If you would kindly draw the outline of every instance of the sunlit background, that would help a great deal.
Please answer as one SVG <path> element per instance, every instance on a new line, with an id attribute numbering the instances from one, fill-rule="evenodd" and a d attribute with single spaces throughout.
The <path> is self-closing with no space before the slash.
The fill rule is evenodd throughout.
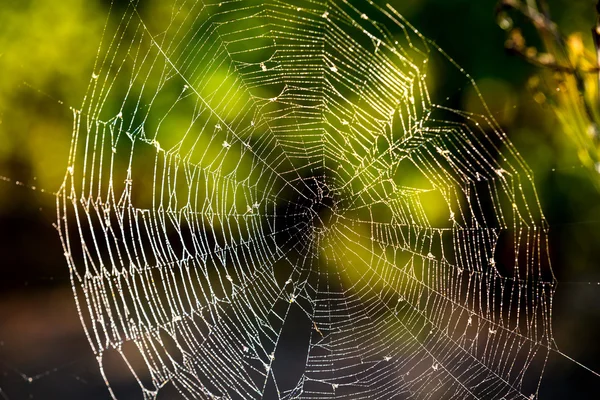
<path id="1" fill-rule="evenodd" d="M 53 224 L 56 219 L 56 191 L 64 177 L 72 131 L 73 109 L 82 105 L 111 5 L 111 0 L 0 0 L 0 365 L 0 398 L 107 399 L 108 395 L 77 315 L 61 245 Z M 474 78 L 490 109 L 534 172 L 540 201 L 551 228 L 551 258 L 559 283 L 554 303 L 554 331 L 558 346 L 565 353 L 591 369 L 600 370 L 600 205 L 599 176 L 581 162 L 577 147 L 558 122 L 549 102 L 535 95 L 531 89 L 532 76 L 548 79 L 540 70 L 504 50 L 506 34 L 498 25 L 494 12 L 496 1 L 490 0 L 392 0 L 391 4 L 402 13 L 426 36 L 434 41 Z M 571 397 L 595 398 L 599 379 L 576 364 L 558 357 L 550 358 L 540 395 L 541 399 L 556 399 Z M 590 31 L 596 22 L 595 0 L 557 0 L 549 2 L 554 19 L 566 35 L 580 31 L 585 48 L 593 49 Z M 453 107 L 484 114 L 476 93 L 450 72 L 437 69 L 432 61 L 432 90 L 448 94 Z M 144 0 L 140 6 L 149 20 L 162 12 L 160 0 Z M 120 385 L 135 392 L 137 383 L 125 381 Z M 125 0 L 114 2 L 113 7 L 121 7 Z M 524 32 L 535 37 L 524 25 Z"/>

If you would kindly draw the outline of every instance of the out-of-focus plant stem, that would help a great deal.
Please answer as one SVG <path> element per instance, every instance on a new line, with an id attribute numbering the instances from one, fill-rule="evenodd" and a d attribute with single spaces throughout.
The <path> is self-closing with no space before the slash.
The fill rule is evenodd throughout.
<path id="1" fill-rule="evenodd" d="M 596 19 L 596 26 L 592 30 L 592 35 L 596 52 L 596 62 L 600 67 L 600 0 L 596 7 L 596 11 L 598 15 Z M 597 92 L 598 96 L 598 105 L 600 108 L 600 68 L 597 72 L 598 84 L 598 90 Z"/>
<path id="2" fill-rule="evenodd" d="M 537 103 L 550 105 L 557 117 L 562 131 L 570 137 L 577 145 L 579 161 L 593 172 L 598 188 L 600 188 L 600 19 L 592 29 L 592 35 L 595 47 L 594 52 L 585 48 L 581 32 L 566 36 L 561 33 L 556 23 L 551 19 L 549 7 L 545 0 L 502 0 L 497 4 L 496 13 L 500 27 L 507 31 L 506 49 L 519 56 L 528 62 L 541 68 L 540 73 L 529 80 L 529 86 Z M 534 27 L 542 44 L 542 49 L 528 45 L 520 28 L 514 25 L 511 15 L 519 14 Z"/>

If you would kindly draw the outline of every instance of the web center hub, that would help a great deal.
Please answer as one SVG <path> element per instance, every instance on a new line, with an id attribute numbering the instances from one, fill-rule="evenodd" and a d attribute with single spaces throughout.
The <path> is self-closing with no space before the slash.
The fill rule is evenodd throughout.
<path id="1" fill-rule="evenodd" d="M 310 222 L 310 226 L 313 231 L 317 233 L 324 233 L 336 222 L 338 217 L 336 200 L 330 194 L 317 194 L 317 198 L 312 201 L 308 210 Z"/>

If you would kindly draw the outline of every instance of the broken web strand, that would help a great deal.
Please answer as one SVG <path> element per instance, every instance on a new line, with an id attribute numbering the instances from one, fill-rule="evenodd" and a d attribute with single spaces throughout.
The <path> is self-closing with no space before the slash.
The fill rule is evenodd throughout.
<path id="1" fill-rule="evenodd" d="M 107 49 L 99 51 L 100 66 L 91 83 L 84 121 L 76 112 L 72 155 L 65 185 L 58 197 L 60 228 L 82 322 L 105 377 L 108 371 L 103 359 L 116 350 L 151 399 L 170 385 L 185 398 L 227 396 L 255 399 L 275 392 L 278 398 L 366 396 L 383 399 L 392 395 L 484 398 L 492 395 L 523 399 L 523 378 L 541 351 L 539 377 L 553 344 L 549 321 L 553 279 L 548 279 L 546 231 L 535 193 L 526 195 L 522 181 L 531 186 L 531 174 L 493 120 L 430 104 L 423 68 L 430 45 L 396 13 L 367 3 L 356 7 L 346 2 L 270 2 L 259 5 L 238 1 L 208 3 L 173 1 L 166 27 L 155 31 L 131 2 Z M 279 387 L 275 359 L 291 308 L 301 309 L 311 327 L 304 371 L 293 386 Z M 310 228 L 310 197 L 318 194 L 307 180 L 316 178 L 335 195 L 340 212 L 334 224 L 323 231 Z M 494 259 L 501 232 L 513 232 L 514 276 L 501 276 Z M 422 197 L 438 191 L 448 210 L 448 226 L 439 229 Z M 406 186 L 394 179 L 411 163 L 429 187 Z M 405 39 L 400 45 L 379 18 L 400 27 Z M 501 167 L 490 149 L 509 153 Z M 189 116 L 185 135 L 178 137 L 185 116 Z M 286 241 L 277 240 L 285 230 L 294 232 Z M 144 191 L 143 182 L 152 180 L 152 190 Z M 148 163 L 155 166 L 152 174 L 144 175 Z M 492 143 L 486 136 L 490 129 L 498 142 Z M 281 202 L 293 211 L 282 215 Z M 296 194 L 284 196 L 286 186 Z M 121 108 L 111 110 L 121 97 Z"/>

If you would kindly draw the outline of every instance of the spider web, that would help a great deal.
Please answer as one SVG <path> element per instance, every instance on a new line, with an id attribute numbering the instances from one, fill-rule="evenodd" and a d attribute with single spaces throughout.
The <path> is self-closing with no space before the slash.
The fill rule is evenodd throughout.
<path id="1" fill-rule="evenodd" d="M 485 117 L 455 110 L 429 98 L 427 67 L 432 56 L 458 70 L 465 84 L 474 85 L 470 77 L 391 7 L 367 1 L 207 1 L 180 0 L 146 4 L 133 1 L 112 11 L 83 104 L 74 114 L 73 136 L 66 178 L 57 196 L 58 224 L 81 321 L 112 397 L 120 397 L 114 374 L 129 373 L 139 384 L 143 398 L 312 398 L 461 398 L 535 398 L 549 353 L 555 350 L 550 322 L 554 280 L 547 256 L 547 229 L 532 183 L 532 174 L 490 114 Z"/>

